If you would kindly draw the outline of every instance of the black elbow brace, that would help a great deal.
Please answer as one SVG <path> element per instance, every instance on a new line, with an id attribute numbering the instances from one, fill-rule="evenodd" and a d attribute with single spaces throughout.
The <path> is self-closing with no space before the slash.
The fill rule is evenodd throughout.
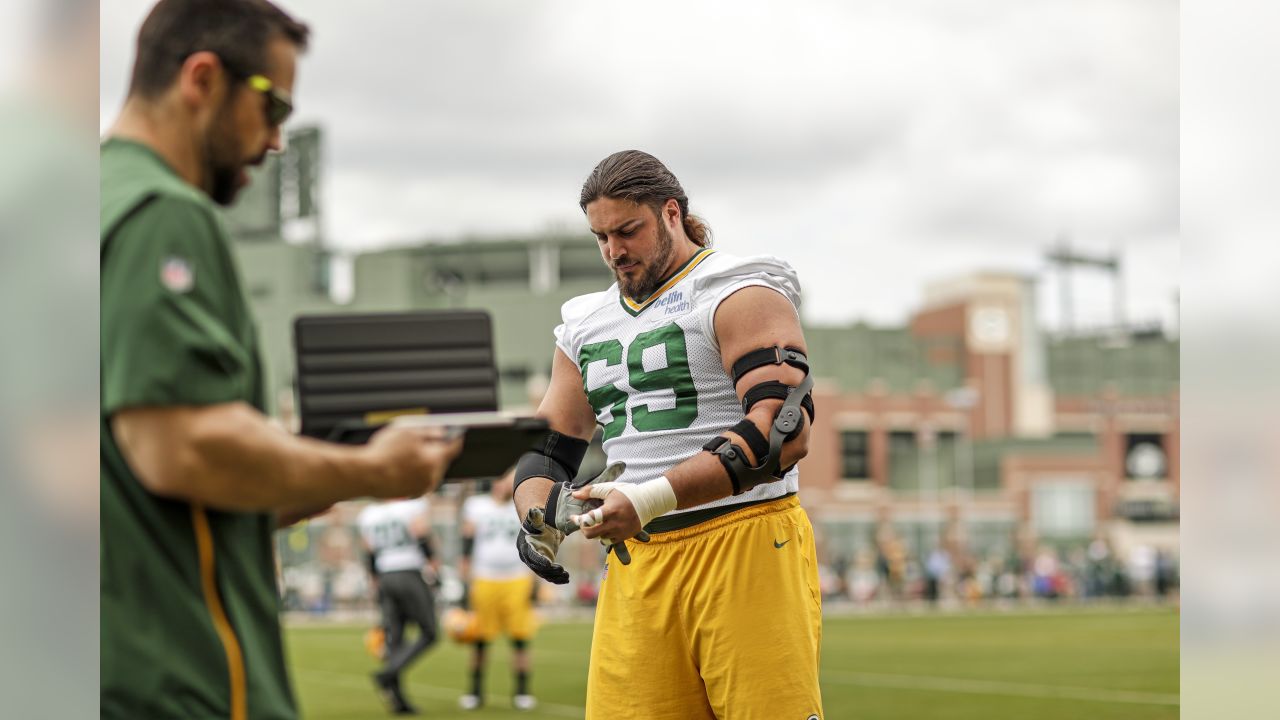
<path id="1" fill-rule="evenodd" d="M 463 536 L 461 546 L 462 556 L 468 558 L 472 557 L 474 551 L 475 541 L 474 536 Z"/>
<path id="2" fill-rule="evenodd" d="M 548 477 L 555 481 L 571 484 L 578 472 L 590 442 L 553 431 L 547 435 L 546 440 L 533 449 L 521 456 L 516 465 L 514 488 L 518 488 L 521 483 L 532 477 Z"/>
<path id="3" fill-rule="evenodd" d="M 781 479 L 791 468 L 780 468 L 782 445 L 798 436 L 802 430 L 807 412 L 811 424 L 815 415 L 811 393 L 813 382 L 806 355 L 796 348 L 775 347 L 753 350 L 733 364 L 734 383 L 749 371 L 767 364 L 786 364 L 805 370 L 805 376 L 799 386 L 789 386 L 776 381 L 767 381 L 754 386 L 744 394 L 743 407 L 746 414 L 759 401 L 770 398 L 783 399 L 783 404 L 771 425 L 767 441 L 751 421 L 745 418 L 731 429 L 747 443 L 756 459 L 756 466 L 748 464 L 745 450 L 722 436 L 711 439 L 702 449 L 716 454 L 726 470 L 733 487 L 733 494 L 738 495 L 761 484 Z"/>

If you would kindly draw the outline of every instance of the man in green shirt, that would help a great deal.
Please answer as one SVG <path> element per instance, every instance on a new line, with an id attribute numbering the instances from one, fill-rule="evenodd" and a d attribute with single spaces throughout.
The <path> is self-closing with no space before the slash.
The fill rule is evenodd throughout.
<path id="1" fill-rule="evenodd" d="M 361 448 L 339 447 L 290 435 L 270 424 L 264 414 L 264 384 L 255 329 L 215 204 L 229 204 L 247 179 L 244 168 L 280 148 L 280 126 L 290 111 L 296 59 L 307 41 L 308 29 L 265 0 L 160 0 L 141 26 L 128 99 L 101 148 L 101 713 L 103 718 L 279 720 L 298 717 L 285 669 L 272 545 L 273 529 L 345 498 L 418 496 L 436 487 L 460 445 L 419 429 L 387 428 Z"/>

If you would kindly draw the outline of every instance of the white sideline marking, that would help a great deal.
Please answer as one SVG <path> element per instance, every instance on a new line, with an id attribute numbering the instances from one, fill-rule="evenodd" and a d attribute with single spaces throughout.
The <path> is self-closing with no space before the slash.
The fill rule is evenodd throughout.
<path id="1" fill-rule="evenodd" d="M 824 681 L 857 686 L 1026 697 L 1052 699 L 1068 699 L 1101 702 L 1179 706 L 1180 700 L 1178 694 L 1153 693 L 1070 686 L 1046 685 L 945 677 L 834 671 L 825 671 L 821 674 Z"/>
<path id="2" fill-rule="evenodd" d="M 303 668 L 295 665 L 291 670 L 295 678 L 309 679 L 324 684 L 367 690 L 377 706 L 381 707 L 381 702 L 376 697 L 372 681 L 368 676 L 327 670 Z M 532 717 L 536 717 L 538 712 L 561 717 L 582 718 L 585 714 L 585 708 L 543 702 L 539 700 Z M 457 689 L 431 685 L 406 678 L 408 687 L 425 695 L 435 698 L 456 700 L 460 694 Z M 485 699 L 485 707 L 505 707 L 510 699 L 486 692 Z"/>

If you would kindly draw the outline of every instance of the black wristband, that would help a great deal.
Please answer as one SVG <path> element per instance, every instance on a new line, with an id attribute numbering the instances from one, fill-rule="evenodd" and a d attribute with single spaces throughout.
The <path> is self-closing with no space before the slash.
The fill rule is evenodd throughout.
<path id="1" fill-rule="evenodd" d="M 544 505 L 544 521 L 548 524 L 554 527 L 558 503 L 564 487 L 567 483 L 561 481 L 553 484 Z"/>

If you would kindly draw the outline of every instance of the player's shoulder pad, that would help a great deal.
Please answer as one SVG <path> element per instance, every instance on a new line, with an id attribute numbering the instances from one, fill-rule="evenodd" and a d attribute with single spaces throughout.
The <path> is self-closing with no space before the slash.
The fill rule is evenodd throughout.
<path id="1" fill-rule="evenodd" d="M 787 297 L 798 310 L 801 302 L 801 289 L 798 275 L 792 266 L 784 260 L 770 255 L 740 257 L 717 251 L 700 266 L 695 282 L 695 293 L 717 295 L 737 285 L 760 284 L 773 288 Z"/>
<path id="2" fill-rule="evenodd" d="M 561 306 L 561 315 L 563 327 L 568 330 L 570 335 L 590 317 L 595 313 L 604 311 L 618 303 L 616 284 L 607 290 L 580 295 L 570 299 Z"/>

